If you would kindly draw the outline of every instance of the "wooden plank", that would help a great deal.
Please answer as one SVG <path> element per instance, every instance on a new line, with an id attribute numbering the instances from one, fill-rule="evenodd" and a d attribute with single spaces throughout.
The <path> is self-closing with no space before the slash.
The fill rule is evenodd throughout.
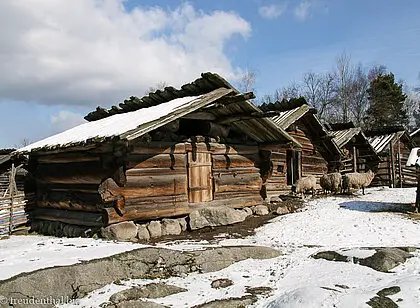
<path id="1" fill-rule="evenodd" d="M 187 171 L 185 167 L 179 167 L 177 168 L 138 168 L 140 169 L 135 168 L 126 170 L 126 175 L 127 177 L 132 176 L 141 176 L 152 175 L 150 176 L 157 175 L 167 175 L 171 176 L 173 175 L 182 174 L 186 175 Z"/>

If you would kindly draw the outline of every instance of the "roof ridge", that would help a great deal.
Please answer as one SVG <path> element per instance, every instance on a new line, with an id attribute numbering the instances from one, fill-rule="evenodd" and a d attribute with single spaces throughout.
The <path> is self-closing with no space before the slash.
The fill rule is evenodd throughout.
<path id="1" fill-rule="evenodd" d="M 163 91 L 159 89 L 140 98 L 132 96 L 117 105 L 112 106 L 108 109 L 99 106 L 93 111 L 87 114 L 84 118 L 88 121 L 94 121 L 108 117 L 117 114 L 125 113 L 159 105 L 177 98 L 180 98 L 190 96 L 196 96 L 204 94 L 220 88 L 226 88 L 234 90 L 234 92 L 239 93 L 228 81 L 216 73 L 209 72 L 201 73 L 201 77 L 193 81 L 193 82 L 182 85 L 179 89 L 169 86 L 165 87 Z"/>

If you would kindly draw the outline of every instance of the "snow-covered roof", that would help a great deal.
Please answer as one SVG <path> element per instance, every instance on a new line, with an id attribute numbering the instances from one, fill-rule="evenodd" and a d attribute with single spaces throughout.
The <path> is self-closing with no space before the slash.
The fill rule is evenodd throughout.
<path id="1" fill-rule="evenodd" d="M 60 133 L 31 144 L 20 149 L 16 152 L 29 152 L 38 149 L 60 147 L 67 147 L 88 142 L 89 141 L 117 138 L 132 140 L 150 131 L 168 123 L 186 114 L 204 106 L 233 91 L 229 89 L 221 88 L 205 95 L 197 96 L 190 96 L 179 98 L 154 106 L 126 113 L 118 114 L 95 121 L 85 123 Z M 207 99 L 212 96 L 212 99 Z"/>
<path id="2" fill-rule="evenodd" d="M 410 137 L 412 137 L 416 135 L 416 134 L 420 132 L 420 128 L 419 128 L 414 131 L 410 133 Z"/>
<path id="3" fill-rule="evenodd" d="M 396 140 L 400 138 L 404 133 L 404 131 L 400 131 L 398 132 L 390 133 L 377 136 L 368 137 L 368 140 L 374 149 L 377 153 L 380 153 L 386 150 L 386 148 L 392 140 Z"/>
<path id="4" fill-rule="evenodd" d="M 411 150 L 411 151 L 407 161 L 406 166 L 410 167 L 411 166 L 420 166 L 420 160 L 419 153 L 420 147 L 416 147 Z"/>
<path id="5" fill-rule="evenodd" d="M 341 148 L 342 147 L 350 141 L 353 137 L 361 132 L 361 128 L 349 128 L 347 129 L 332 131 L 330 133 L 333 137 L 334 142 Z"/>
<path id="6" fill-rule="evenodd" d="M 272 117 L 271 119 L 278 125 L 283 129 L 286 129 L 292 124 L 298 120 L 307 113 L 310 109 L 309 105 L 305 104 L 298 107 L 288 110 L 280 112 L 279 115 Z"/>

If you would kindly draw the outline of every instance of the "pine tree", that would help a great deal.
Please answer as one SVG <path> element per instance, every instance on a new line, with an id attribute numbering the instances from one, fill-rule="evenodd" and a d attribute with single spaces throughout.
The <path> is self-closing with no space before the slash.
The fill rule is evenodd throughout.
<path id="1" fill-rule="evenodd" d="M 366 122 L 367 126 L 371 129 L 387 126 L 404 125 L 408 125 L 408 116 L 404 106 L 404 101 L 407 96 L 403 93 L 401 84 L 395 83 L 394 74 L 391 73 L 387 74 L 379 74 L 376 78 L 371 81 L 369 89 L 367 91 L 370 105 L 367 111 Z"/>

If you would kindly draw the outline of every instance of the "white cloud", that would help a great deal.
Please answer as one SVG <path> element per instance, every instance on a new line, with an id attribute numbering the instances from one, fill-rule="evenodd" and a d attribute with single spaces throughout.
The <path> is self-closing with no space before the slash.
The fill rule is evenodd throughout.
<path id="1" fill-rule="evenodd" d="M 50 119 L 53 126 L 53 131 L 60 132 L 71 128 L 86 122 L 83 118 L 83 115 L 66 110 L 62 110 L 57 114 L 55 115 L 51 115 Z"/>
<path id="2" fill-rule="evenodd" d="M 295 17 L 300 20 L 305 20 L 309 17 L 310 13 L 310 9 L 312 8 L 312 4 L 310 1 L 306 0 L 303 1 L 302 0 L 296 8 L 295 7 L 294 13 Z"/>
<path id="3" fill-rule="evenodd" d="M 259 13 L 263 18 L 270 19 L 274 19 L 280 16 L 285 12 L 287 7 L 287 3 L 282 3 L 284 4 L 274 4 L 264 5 L 260 7 L 259 8 Z"/>
<path id="4" fill-rule="evenodd" d="M 137 7 L 127 12 L 123 5 L 124 0 L 74 0 L 70 1 L 30 0 L 26 1 L 0 1 L 0 100 L 31 101 L 53 105 L 106 105 L 113 104 L 131 95 L 142 95 L 147 88 L 162 80 L 176 87 L 195 78 L 203 71 L 215 71 L 229 78 L 233 77 L 239 72 L 238 68 L 233 67 L 229 59 L 224 53 L 224 49 L 231 38 L 237 35 L 247 38 L 251 31 L 250 24 L 233 12 L 216 11 L 208 13 L 196 10 L 192 5 L 185 3 L 172 11 L 158 7 Z"/>

